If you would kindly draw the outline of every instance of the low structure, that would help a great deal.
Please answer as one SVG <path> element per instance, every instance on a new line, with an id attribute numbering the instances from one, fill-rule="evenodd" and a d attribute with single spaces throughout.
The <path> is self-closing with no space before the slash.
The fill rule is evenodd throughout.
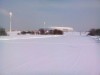
<path id="1" fill-rule="evenodd" d="M 66 32 L 72 32 L 73 30 L 73 28 L 69 27 L 49 27 L 52 29 L 56 29 Z"/>

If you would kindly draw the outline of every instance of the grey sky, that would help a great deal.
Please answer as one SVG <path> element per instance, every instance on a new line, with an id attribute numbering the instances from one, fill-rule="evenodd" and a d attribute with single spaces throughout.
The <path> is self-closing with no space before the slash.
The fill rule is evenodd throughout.
<path id="1" fill-rule="evenodd" d="M 31 29 L 35 28 L 44 27 L 43 23 L 45 20 L 46 24 L 45 27 L 58 26 L 65 26 L 72 27 L 76 30 L 83 31 L 85 31 L 92 28 L 100 28 L 100 0 L 0 0 L 0 26 L 5 27 L 3 28 L 9 29 L 9 11 L 11 11 L 13 12 L 12 21 L 12 25 L 13 29 L 17 29 L 21 30 L 26 29 Z"/>

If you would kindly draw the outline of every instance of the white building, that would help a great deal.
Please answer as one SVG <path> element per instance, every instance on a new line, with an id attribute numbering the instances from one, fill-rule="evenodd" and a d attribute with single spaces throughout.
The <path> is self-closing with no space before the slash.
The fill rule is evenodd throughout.
<path id="1" fill-rule="evenodd" d="M 65 32 L 70 32 L 74 30 L 73 28 L 69 27 L 49 27 L 52 29 L 57 29 L 61 30 Z"/>

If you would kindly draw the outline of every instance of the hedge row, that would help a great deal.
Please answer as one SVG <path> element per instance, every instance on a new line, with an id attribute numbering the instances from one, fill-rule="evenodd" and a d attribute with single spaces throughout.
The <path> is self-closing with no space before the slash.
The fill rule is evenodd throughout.
<path id="1" fill-rule="evenodd" d="M 23 31 L 19 34 L 24 34 L 22 35 L 28 34 L 32 34 L 45 35 L 63 35 L 63 31 L 55 29 L 54 30 L 50 30 L 40 29 L 36 31 Z"/>

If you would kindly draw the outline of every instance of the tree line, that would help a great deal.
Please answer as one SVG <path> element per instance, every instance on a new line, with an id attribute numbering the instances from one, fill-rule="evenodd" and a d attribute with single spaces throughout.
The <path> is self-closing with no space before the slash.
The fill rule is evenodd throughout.
<path id="1" fill-rule="evenodd" d="M 33 31 L 22 31 L 19 33 L 17 34 L 20 35 L 30 34 L 33 35 L 35 34 L 40 35 L 63 35 L 63 31 L 56 29 L 44 29 L 42 28 L 36 31 L 32 30 Z M 0 27 L 0 36 L 7 36 L 7 33 L 5 29 Z"/>
<path id="2" fill-rule="evenodd" d="M 39 29 L 36 33 L 41 35 L 50 35 L 48 34 L 53 35 L 62 35 L 63 33 L 63 31 L 56 29 L 51 30 Z M 98 29 L 90 29 L 88 35 L 93 36 L 100 36 L 100 28 Z M 5 28 L 0 27 L 0 36 L 7 36 L 7 32 L 6 32 Z M 35 34 L 35 33 L 34 31 L 30 31 L 26 32 L 27 31 L 23 31 L 19 34 Z"/>
<path id="3" fill-rule="evenodd" d="M 44 29 L 42 28 L 36 31 L 21 31 L 21 33 L 17 33 L 20 35 L 31 34 L 44 35 L 63 35 L 63 31 L 62 30 L 54 29 Z"/>

